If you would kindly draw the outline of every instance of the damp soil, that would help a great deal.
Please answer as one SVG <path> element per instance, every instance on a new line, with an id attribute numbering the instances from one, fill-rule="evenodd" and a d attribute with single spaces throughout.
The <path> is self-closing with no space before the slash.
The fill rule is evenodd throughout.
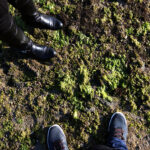
<path id="1" fill-rule="evenodd" d="M 150 144 L 150 75 L 150 0 L 75 0 L 71 1 L 61 0 L 40 0 L 36 2 L 36 7 L 42 12 L 56 17 L 62 20 L 64 26 L 63 30 L 55 31 L 34 29 L 26 24 L 21 18 L 21 14 L 10 5 L 10 10 L 17 23 L 34 42 L 52 47 L 57 51 L 58 56 L 49 60 L 44 61 L 38 60 L 34 57 L 29 55 L 16 52 L 5 43 L 0 42 L 0 149 L 19 150 L 26 150 L 30 149 L 37 150 L 41 149 L 46 150 L 46 136 L 48 127 L 54 124 L 59 124 L 63 129 L 66 135 L 69 149 L 76 150 L 87 149 L 96 144 L 106 144 L 108 135 L 107 131 L 109 120 L 112 114 L 117 111 L 123 112 L 127 118 L 128 128 L 128 132 L 127 145 L 129 150 L 149 150 Z"/>

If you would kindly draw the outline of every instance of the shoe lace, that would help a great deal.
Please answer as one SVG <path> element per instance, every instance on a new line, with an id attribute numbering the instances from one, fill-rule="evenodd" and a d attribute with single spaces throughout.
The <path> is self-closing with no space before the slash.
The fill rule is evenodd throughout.
<path id="1" fill-rule="evenodd" d="M 123 134 L 124 132 L 122 128 L 115 128 L 113 134 L 113 136 L 118 138 L 122 140 L 124 140 Z"/>
<path id="2" fill-rule="evenodd" d="M 64 150 L 65 148 L 63 143 L 61 143 L 63 142 L 59 140 L 55 142 L 54 145 L 55 150 Z"/>

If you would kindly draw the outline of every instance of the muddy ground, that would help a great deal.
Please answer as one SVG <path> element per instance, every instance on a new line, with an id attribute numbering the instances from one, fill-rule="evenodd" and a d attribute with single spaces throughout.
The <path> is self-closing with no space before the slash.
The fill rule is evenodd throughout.
<path id="1" fill-rule="evenodd" d="M 51 125 L 58 124 L 63 128 L 67 138 L 69 149 L 75 150 L 80 149 L 88 149 L 91 145 L 98 144 L 106 144 L 107 140 L 107 129 L 109 120 L 112 114 L 117 111 L 123 112 L 127 118 L 129 131 L 127 145 L 130 150 L 148 150 L 150 146 L 150 64 L 150 0 L 49 0 L 37 0 L 36 5 L 40 11 L 60 18 L 63 22 L 65 27 L 60 31 L 54 31 L 34 29 L 28 26 L 22 21 L 19 13 L 10 5 L 10 9 L 17 23 L 31 39 L 38 43 L 50 46 L 56 49 L 58 57 L 45 61 L 40 61 L 33 57 L 15 52 L 4 43 L 0 42 L 0 150 L 11 150 L 46 149 L 46 138 L 47 128 Z"/>

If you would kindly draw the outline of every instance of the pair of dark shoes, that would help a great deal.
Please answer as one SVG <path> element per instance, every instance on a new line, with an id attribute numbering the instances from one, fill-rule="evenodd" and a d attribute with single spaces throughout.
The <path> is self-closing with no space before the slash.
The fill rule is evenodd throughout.
<path id="1" fill-rule="evenodd" d="M 18 39 L 14 42 L 19 44 L 16 46 L 20 52 L 32 53 L 36 58 L 45 60 L 56 56 L 57 53 L 56 52 L 53 48 L 45 46 L 39 45 L 35 43 L 30 39 L 24 35 L 24 34 L 20 29 L 16 27 L 16 32 L 13 32 L 18 34 L 14 37 L 17 37 L 18 35 Z M 44 29 L 58 30 L 63 28 L 63 23 L 54 17 L 43 14 L 37 11 L 35 13 L 30 16 L 23 16 L 23 17 L 27 24 L 35 28 Z M 11 45 L 14 46 L 14 44 Z"/>
<path id="2" fill-rule="evenodd" d="M 63 28 L 63 23 L 61 21 L 54 17 L 47 15 L 41 13 L 37 11 L 36 11 L 31 15 L 24 15 L 23 18 L 27 24 L 35 28 L 43 29 L 58 30 Z M 27 48 L 25 47 L 24 51 L 30 52 L 34 55 L 39 59 L 48 59 L 56 56 L 57 54 L 55 50 L 53 48 L 49 47 L 36 44 L 32 41 L 29 38 L 30 42 L 27 42 Z"/>
<path id="3" fill-rule="evenodd" d="M 43 29 L 58 30 L 63 28 L 63 23 L 59 20 L 54 17 L 40 13 L 41 12 L 36 11 L 32 16 L 25 16 L 23 17 L 27 24 L 35 28 Z M 57 54 L 55 50 L 53 48 L 49 47 L 36 44 L 30 40 L 30 42 L 28 42 L 27 46 L 28 47 L 24 49 L 25 51 L 30 52 L 34 55 L 39 59 L 48 59 L 56 56 Z"/>
<path id="4" fill-rule="evenodd" d="M 56 53 L 54 49 L 50 47 L 36 44 L 31 39 L 26 36 L 22 30 L 18 27 L 9 13 L 8 14 L 6 10 L 1 10 L 2 12 L 4 11 L 6 17 L 1 20 L 1 25 L 0 27 L 4 29 L 0 34 L 0 40 L 7 43 L 7 44 L 15 50 L 19 52 L 22 52 L 23 55 L 25 53 L 32 54 L 37 58 L 40 59 L 48 59 L 53 57 L 56 56 Z M 15 1 L 9 0 L 10 3 L 21 12 L 22 17 L 25 22 L 29 25 L 35 28 L 44 29 L 56 30 L 64 28 L 63 27 L 63 23 L 59 20 L 54 17 L 44 14 L 41 13 L 36 9 L 34 4 L 32 0 L 19 0 Z"/>
<path id="5" fill-rule="evenodd" d="M 125 117 L 122 113 L 118 112 L 117 112 L 113 114 L 110 120 L 108 128 L 109 138 L 107 139 L 111 140 L 113 138 L 117 138 L 123 141 L 126 143 L 128 131 L 127 126 L 127 122 Z M 48 150 L 68 150 L 67 141 L 66 142 L 66 137 L 62 129 L 59 125 L 54 125 L 49 128 L 47 136 L 47 140 Z"/>

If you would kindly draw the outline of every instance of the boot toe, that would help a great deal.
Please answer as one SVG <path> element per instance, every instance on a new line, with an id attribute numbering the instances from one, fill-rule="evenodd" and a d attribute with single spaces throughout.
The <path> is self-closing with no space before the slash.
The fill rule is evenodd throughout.
<path id="1" fill-rule="evenodd" d="M 49 58 L 56 57 L 57 53 L 56 52 L 53 48 L 48 48 L 47 51 L 47 56 L 45 57 Z"/>
<path id="2" fill-rule="evenodd" d="M 35 45 L 35 43 L 32 47 L 32 53 L 39 59 L 44 59 L 42 60 L 47 59 L 49 59 L 55 57 L 57 55 L 56 51 L 52 48 L 45 46 Z"/>
<path id="3" fill-rule="evenodd" d="M 63 23 L 61 22 L 60 21 L 59 26 L 60 29 L 63 28 Z"/>
<path id="4" fill-rule="evenodd" d="M 53 51 L 53 55 L 54 57 L 57 56 L 57 52 L 55 51 Z"/>
<path id="5" fill-rule="evenodd" d="M 41 15 L 40 25 L 41 23 L 40 28 L 42 28 L 54 30 L 62 29 L 63 27 L 63 23 L 61 21 L 54 17 L 46 15 Z"/>
<path id="6" fill-rule="evenodd" d="M 51 58 L 56 57 L 57 53 L 56 52 L 53 48 L 49 48 L 47 46 L 45 52 L 43 51 L 42 59 L 50 59 Z"/>
<path id="7" fill-rule="evenodd" d="M 55 17 L 40 13 L 41 12 L 35 12 L 32 16 L 24 15 L 23 18 L 26 22 L 28 24 L 32 26 L 33 27 L 41 29 L 47 29 L 56 30 L 61 29 L 63 28 L 63 24 L 59 19 L 55 18 Z"/>
<path id="8" fill-rule="evenodd" d="M 63 27 L 63 23 L 59 20 L 53 17 L 54 18 L 50 20 L 52 21 L 50 21 L 52 25 L 50 25 L 50 28 L 54 30 L 62 29 Z"/>

